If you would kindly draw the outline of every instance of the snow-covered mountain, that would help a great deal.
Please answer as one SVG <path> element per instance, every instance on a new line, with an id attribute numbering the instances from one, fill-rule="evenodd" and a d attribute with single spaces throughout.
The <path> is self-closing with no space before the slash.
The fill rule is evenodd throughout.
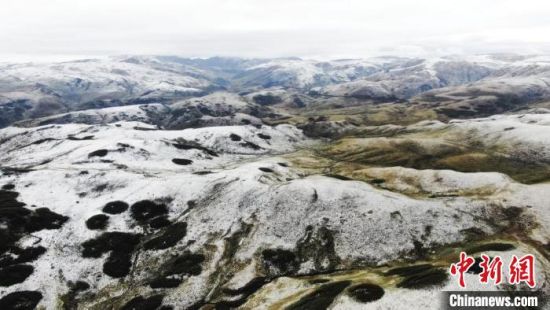
<path id="1" fill-rule="evenodd" d="M 488 88 L 488 92 L 510 93 L 521 101 L 548 99 L 549 58 L 540 56 L 520 57 L 488 56 L 446 57 L 434 59 L 418 59 L 391 57 L 351 60 L 318 61 L 295 58 L 283 59 L 250 59 L 228 58 L 195 59 L 161 56 L 134 56 L 44 64 L 0 64 L 0 126 L 5 126 L 19 120 L 94 108 L 99 108 L 133 104 L 154 103 L 170 104 L 191 97 L 203 95 L 222 90 L 239 93 L 281 88 L 305 95 L 352 98 L 387 102 L 407 100 L 429 102 L 442 97 L 452 97 L 453 102 L 466 100 L 469 96 Z"/>
<path id="2" fill-rule="evenodd" d="M 469 290 L 512 290 L 512 285 L 485 286 L 478 281 L 481 254 L 508 259 L 530 253 L 536 257 L 537 286 L 525 289 L 548 294 L 550 233 L 550 114 L 549 59 L 541 56 L 488 55 L 429 59 L 386 57 L 358 60 L 247 59 L 231 58 L 192 59 L 163 56 L 133 56 L 49 64 L 4 64 L 0 66 L 0 203 L 0 309 L 368 309 L 439 308 L 438 295 L 443 290 L 461 290 L 447 270 L 463 250 L 477 259 L 465 275 Z"/>
<path id="3" fill-rule="evenodd" d="M 171 101 L 179 98 L 202 94 L 213 84 L 201 76 L 201 72 L 194 69 L 187 71 L 177 71 L 172 68 L 167 68 L 134 61 L 130 59 L 110 59 L 108 60 L 88 60 L 62 63 L 46 64 L 9 64 L 0 66 L 0 125 L 4 126 L 15 120 L 45 116 L 76 110 L 116 106 L 120 105 Z"/>

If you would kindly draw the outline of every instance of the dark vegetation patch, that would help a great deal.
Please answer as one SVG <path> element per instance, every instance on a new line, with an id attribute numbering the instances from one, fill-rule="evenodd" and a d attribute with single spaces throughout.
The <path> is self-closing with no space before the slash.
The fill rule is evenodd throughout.
<path id="1" fill-rule="evenodd" d="M 159 229 L 167 226 L 171 224 L 170 220 L 165 216 L 160 216 L 154 218 L 149 221 L 149 226 L 154 229 Z"/>
<path id="2" fill-rule="evenodd" d="M 5 175 L 3 176 L 21 175 L 19 174 L 27 173 L 33 171 L 32 169 L 26 168 L 7 167 L 3 166 L 5 167 L 0 167 L 0 171 Z"/>
<path id="3" fill-rule="evenodd" d="M 93 230 L 101 230 L 106 228 L 108 224 L 109 218 L 109 216 L 103 214 L 99 214 L 91 217 L 86 221 L 86 225 L 88 229 Z"/>
<path id="4" fill-rule="evenodd" d="M 176 140 L 176 143 L 171 144 L 178 149 L 186 150 L 195 149 L 199 150 L 208 155 L 216 157 L 219 155 L 217 153 L 205 147 L 204 147 L 198 143 L 193 141 L 190 141 L 180 138 Z"/>
<path id="5" fill-rule="evenodd" d="M 104 206 L 102 210 L 104 213 L 111 214 L 119 214 L 124 212 L 129 208 L 128 204 L 122 201 L 113 201 L 108 203 Z"/>
<path id="6" fill-rule="evenodd" d="M 181 165 L 188 165 L 192 163 L 194 161 L 187 159 L 177 158 L 173 158 L 175 159 L 172 159 L 172 161 L 174 164 Z"/>
<path id="7" fill-rule="evenodd" d="M 514 156 L 508 156 L 494 149 L 485 146 L 479 141 L 467 141 L 467 147 L 459 146 L 446 142 L 427 147 L 417 140 L 411 139 L 393 139 L 386 143 L 374 143 L 362 149 L 355 148 L 351 151 L 341 150 L 339 144 L 327 150 L 326 157 L 339 161 L 352 162 L 361 164 L 388 167 L 399 166 L 421 170 L 425 169 L 452 170 L 460 172 L 498 172 L 506 174 L 520 183 L 531 184 L 550 180 L 550 168 L 549 164 L 526 158 Z"/>
<path id="8" fill-rule="evenodd" d="M 17 200 L 19 193 L 14 191 L 4 190 L 0 190 L 0 267 L 29 262 L 34 260 L 44 253 L 45 249 L 41 246 L 34 248 L 20 249 L 16 244 L 22 237 L 44 229 L 59 229 L 69 218 L 53 212 L 46 208 L 39 208 L 32 210 L 25 208 L 25 204 Z"/>
<path id="9" fill-rule="evenodd" d="M 370 183 L 376 185 L 377 185 L 385 183 L 385 180 L 383 179 L 376 178 L 371 180 L 370 179 Z"/>
<path id="10" fill-rule="evenodd" d="M 441 285 L 448 279 L 448 275 L 446 271 L 440 268 L 435 267 L 429 264 L 423 264 L 412 266 L 395 268 L 388 271 L 385 275 L 398 275 L 404 278 L 397 285 L 397 287 L 415 289 L 424 288 L 434 286 Z"/>
<path id="11" fill-rule="evenodd" d="M 293 104 L 298 108 L 302 108 L 306 106 L 303 100 L 298 97 L 295 97 L 293 100 Z"/>
<path id="12" fill-rule="evenodd" d="M 233 300 L 221 300 L 214 303 L 212 303 L 206 304 L 214 308 L 215 309 L 224 310 L 235 309 L 239 309 L 240 306 L 246 302 L 246 299 L 240 298 Z M 197 309 L 202 309 L 202 305 Z"/>
<path id="13" fill-rule="evenodd" d="M 30 247 L 23 249 L 16 246 L 12 246 L 2 255 L 0 255 L 0 268 L 12 265 L 26 263 L 34 261 L 40 256 L 46 252 L 45 248 L 41 246 L 34 247 Z"/>
<path id="14" fill-rule="evenodd" d="M 252 295 L 267 283 L 269 283 L 269 278 L 261 277 L 254 278 L 242 287 L 235 289 L 223 288 L 222 291 L 223 293 L 232 297 L 231 299 L 227 300 L 220 300 L 214 303 L 208 304 L 214 307 L 214 309 L 234 309 L 238 308 L 245 303 L 248 299 L 248 297 Z M 194 309 L 201 309 L 205 304 L 203 300 L 202 302 L 196 305 Z"/>
<path id="15" fill-rule="evenodd" d="M 152 128 L 146 127 L 137 126 L 133 127 L 134 130 L 143 131 L 156 131 L 160 129 L 156 128 Z"/>
<path id="16" fill-rule="evenodd" d="M 158 278 L 153 280 L 149 283 L 150 287 L 155 289 L 158 288 L 174 288 L 179 286 L 183 281 L 182 279 L 176 278 L 165 277 L 161 278 Z"/>
<path id="17" fill-rule="evenodd" d="M 108 275 L 114 278 L 120 278 L 126 276 L 130 271 L 132 263 L 131 262 L 131 258 L 132 254 L 130 253 L 118 251 L 112 251 L 110 255 L 107 258 L 103 265 L 103 272 Z"/>
<path id="18" fill-rule="evenodd" d="M 384 289 L 378 285 L 366 283 L 365 284 L 361 284 L 348 288 L 348 294 L 355 300 L 364 303 L 375 301 L 381 298 L 384 294 Z"/>
<path id="19" fill-rule="evenodd" d="M 25 206 L 25 203 L 17 201 L 17 197 L 19 196 L 19 193 L 14 191 L 6 190 L 0 190 L 0 208 L 3 209 L 16 208 Z"/>
<path id="20" fill-rule="evenodd" d="M 403 218 L 402 214 L 398 211 L 394 211 L 390 213 L 390 217 L 392 220 L 396 220 L 401 221 L 403 220 Z M 414 241 L 413 242 L 414 244 Z M 415 246 L 416 248 L 416 245 Z"/>
<path id="21" fill-rule="evenodd" d="M 471 247 L 468 251 L 468 253 L 474 254 L 476 253 L 492 251 L 508 251 L 512 250 L 516 248 L 513 244 L 503 243 L 486 243 L 488 244 L 483 244 Z"/>
<path id="22" fill-rule="evenodd" d="M 321 284 L 326 283 L 331 281 L 328 279 L 313 279 L 308 281 L 311 284 Z"/>
<path id="23" fill-rule="evenodd" d="M 183 222 L 175 223 L 165 228 L 159 235 L 154 237 L 150 239 L 144 243 L 144 249 L 149 250 L 157 250 L 164 249 L 175 246 L 179 241 L 185 237 L 187 230 L 187 223 Z"/>
<path id="24" fill-rule="evenodd" d="M 89 284 L 83 281 L 78 281 L 74 282 L 70 281 L 67 285 L 69 289 L 67 293 L 59 297 L 63 304 L 63 309 L 66 310 L 78 309 L 78 302 L 77 298 L 78 294 L 87 290 L 91 287 Z"/>
<path id="25" fill-rule="evenodd" d="M 264 284 L 268 283 L 268 279 L 264 277 L 255 277 L 250 281 L 242 287 L 235 289 L 224 288 L 223 293 L 230 295 L 236 296 L 237 295 L 246 295 L 246 297 L 250 296 L 252 294 L 262 287 Z"/>
<path id="26" fill-rule="evenodd" d="M 15 185 L 13 184 L 6 184 L 2 186 L 2 189 L 5 190 L 9 191 L 14 189 L 15 187 Z"/>
<path id="27" fill-rule="evenodd" d="M 232 296 L 240 296 L 236 299 L 232 300 L 227 300 L 220 301 L 215 304 L 215 309 L 223 309 L 236 308 L 242 305 L 247 301 L 248 297 L 252 295 L 267 283 L 270 281 L 264 277 L 256 277 L 242 287 L 235 289 L 224 288 L 222 291 L 226 294 Z"/>
<path id="28" fill-rule="evenodd" d="M 267 106 L 276 104 L 282 102 L 281 98 L 277 96 L 269 94 L 259 94 L 252 97 L 253 101 L 258 104 L 263 106 Z"/>
<path id="29" fill-rule="evenodd" d="M 92 188 L 91 191 L 99 193 L 104 191 L 108 189 L 109 188 L 113 188 L 107 183 L 104 183 L 97 185 Z"/>
<path id="30" fill-rule="evenodd" d="M 186 252 L 178 257 L 169 261 L 165 266 L 164 275 L 187 275 L 194 276 L 198 275 L 202 272 L 202 268 L 201 264 L 205 261 L 205 256 L 201 254 L 195 253 Z"/>
<path id="31" fill-rule="evenodd" d="M 206 175 L 214 173 L 211 171 L 195 171 L 197 172 L 193 172 L 193 174 L 198 175 Z"/>
<path id="32" fill-rule="evenodd" d="M 202 264 L 205 260 L 205 256 L 201 254 L 188 252 L 187 251 L 179 256 L 170 259 L 163 264 L 159 269 L 160 276 L 156 277 L 150 282 L 150 286 L 154 288 L 157 287 L 174 287 L 179 285 L 182 281 L 182 276 L 196 276 L 201 274 L 202 270 Z"/>
<path id="33" fill-rule="evenodd" d="M 337 179 L 347 181 L 352 180 L 354 180 L 348 177 L 336 174 L 325 174 L 326 177 L 336 178 Z"/>
<path id="34" fill-rule="evenodd" d="M 308 137 L 313 138 L 337 138 L 337 134 L 332 127 L 329 122 L 317 122 L 311 117 L 308 122 L 304 124 L 299 124 L 297 127 L 302 130 L 304 134 Z"/>
<path id="35" fill-rule="evenodd" d="M 37 291 L 18 291 L 6 295 L 0 299 L 0 309 L 11 310 L 33 310 L 42 298 L 42 294 Z"/>
<path id="36" fill-rule="evenodd" d="M 33 266 L 29 265 L 20 264 L 18 265 L 13 265 L 5 267 L 0 269 L 0 286 L 4 287 L 13 285 L 15 284 L 24 282 L 33 272 L 34 270 Z"/>
<path id="37" fill-rule="evenodd" d="M 61 228 L 64 223 L 68 220 L 68 217 L 63 216 L 51 211 L 47 208 L 37 208 L 31 214 L 28 220 L 27 224 L 27 228 L 30 232 L 34 232 L 46 229 L 50 230 L 55 229 Z"/>
<path id="38" fill-rule="evenodd" d="M 262 139 L 266 140 L 270 140 L 271 138 L 272 137 L 266 134 L 260 133 L 258 133 L 258 137 L 260 137 Z"/>
<path id="39" fill-rule="evenodd" d="M 100 149 L 92 152 L 88 154 L 88 158 L 97 157 L 103 157 L 107 155 L 108 154 L 108 150 L 104 149 Z"/>
<path id="40" fill-rule="evenodd" d="M 243 141 L 245 142 L 241 142 L 239 145 L 243 147 L 248 148 L 255 150 L 259 150 L 262 149 L 261 147 L 254 143 L 247 141 Z"/>
<path id="41" fill-rule="evenodd" d="M 295 254 L 291 251 L 282 249 L 267 249 L 262 251 L 262 256 L 263 266 L 266 271 L 270 274 L 274 275 L 287 274 L 291 274 L 297 271 L 299 267 L 299 261 Z"/>
<path id="42" fill-rule="evenodd" d="M 38 145 L 42 144 L 46 142 L 52 141 L 56 141 L 58 139 L 50 138 L 46 138 L 38 140 L 37 140 L 29 144 L 32 145 Z"/>
<path id="43" fill-rule="evenodd" d="M 241 141 L 242 139 L 239 135 L 235 134 L 231 133 L 233 134 L 230 134 L 230 139 L 233 141 Z"/>
<path id="44" fill-rule="evenodd" d="M 69 285 L 71 290 L 78 292 L 85 291 L 89 289 L 90 287 L 91 286 L 87 283 L 83 281 L 76 281 L 75 283 L 71 283 L 71 285 Z"/>
<path id="45" fill-rule="evenodd" d="M 88 258 L 99 258 L 103 254 L 112 251 L 126 251 L 130 252 L 134 250 L 134 248 L 139 242 L 141 236 L 136 234 L 120 232 L 106 232 L 96 238 L 88 240 L 82 244 L 83 249 L 82 252 L 83 257 Z"/>
<path id="46" fill-rule="evenodd" d="M 117 143 L 117 145 L 120 149 L 118 150 L 123 151 L 126 149 L 131 148 L 129 149 L 134 149 L 134 147 L 126 143 Z"/>
<path id="47" fill-rule="evenodd" d="M 465 236 L 464 237 L 466 241 L 477 241 L 481 240 L 488 235 L 482 230 L 476 227 L 472 227 L 470 228 L 460 230 L 460 233 Z"/>
<path id="48" fill-rule="evenodd" d="M 297 243 L 295 252 L 300 263 L 304 263 L 312 260 L 316 271 L 333 271 L 339 263 L 340 260 L 335 251 L 334 232 L 326 227 L 322 226 L 315 230 L 311 225 L 307 226 L 305 234 Z"/>
<path id="49" fill-rule="evenodd" d="M 79 141 L 86 140 L 91 140 L 95 137 L 92 135 L 90 135 L 82 137 L 77 137 L 73 135 L 70 135 L 66 138 L 69 140 Z"/>
<path id="50" fill-rule="evenodd" d="M 165 215 L 168 213 L 168 209 L 166 205 L 162 203 L 156 203 L 150 200 L 144 200 L 136 202 L 132 205 L 130 209 L 132 218 L 138 222 L 142 224 L 146 223 L 151 219 L 156 217 Z"/>
<path id="51" fill-rule="evenodd" d="M 239 229 L 235 231 L 228 237 L 224 238 L 224 251 L 222 255 L 223 259 L 228 261 L 232 261 L 234 256 L 237 251 L 242 240 L 247 237 L 250 233 L 254 225 L 241 221 Z"/>
<path id="52" fill-rule="evenodd" d="M 420 273 L 434 268 L 433 265 L 429 264 L 419 264 L 421 265 L 416 265 L 403 267 L 399 267 L 388 270 L 385 274 L 387 275 L 391 275 L 408 276 Z"/>
<path id="53" fill-rule="evenodd" d="M 426 256 L 428 253 L 428 249 L 424 247 L 424 245 L 421 241 L 417 240 L 413 240 L 413 250 L 409 253 L 414 254 L 417 258 L 421 259 L 426 258 Z M 420 236 L 423 237 L 424 237 L 424 235 Z"/>
<path id="54" fill-rule="evenodd" d="M 156 295 L 146 298 L 139 296 L 132 299 L 125 304 L 120 310 L 155 310 L 159 308 L 162 304 L 164 296 L 162 295 Z"/>
<path id="55" fill-rule="evenodd" d="M 103 266 L 104 273 L 112 277 L 117 278 L 125 276 L 129 273 L 131 266 L 131 257 L 135 248 L 140 241 L 141 235 L 129 233 L 117 232 L 107 232 L 93 239 L 88 240 L 82 243 L 82 256 L 86 258 L 99 258 L 105 253 L 110 253 Z"/>
<path id="56" fill-rule="evenodd" d="M 288 307 L 287 306 L 287 310 L 302 310 L 323 309 L 327 309 L 333 302 L 336 297 L 347 287 L 352 283 L 349 281 L 340 281 L 336 282 L 322 285 L 318 289 L 311 293 L 303 297 L 298 301 Z"/>
<path id="57" fill-rule="evenodd" d="M 509 206 L 511 207 L 504 208 L 503 211 L 504 215 L 509 219 L 513 220 L 517 220 L 518 217 L 523 213 L 524 209 L 520 207 L 514 206 Z"/>

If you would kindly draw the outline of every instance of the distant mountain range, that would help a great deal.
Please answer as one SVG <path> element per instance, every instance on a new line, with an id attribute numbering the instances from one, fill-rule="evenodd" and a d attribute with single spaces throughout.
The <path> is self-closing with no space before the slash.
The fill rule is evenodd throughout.
<path id="1" fill-rule="evenodd" d="M 464 57 L 452 56 L 433 59 L 386 57 L 324 61 L 307 60 L 298 58 L 266 59 L 217 58 L 197 59 L 166 56 L 147 56 L 113 57 L 101 60 L 85 60 L 55 63 L 0 64 L 0 128 L 17 121 L 82 110 L 138 104 L 157 103 L 167 105 L 187 98 L 207 95 L 214 92 L 223 91 L 239 94 L 243 96 L 253 93 L 257 95 L 251 102 L 263 105 L 277 104 L 285 98 L 265 96 L 265 92 L 292 94 L 290 99 L 296 107 L 305 106 L 327 98 L 349 98 L 369 102 L 403 102 L 429 104 L 437 103 L 437 108 L 453 117 L 482 114 L 485 110 L 498 112 L 519 105 L 544 100 L 550 98 L 550 56 L 488 55 Z"/>

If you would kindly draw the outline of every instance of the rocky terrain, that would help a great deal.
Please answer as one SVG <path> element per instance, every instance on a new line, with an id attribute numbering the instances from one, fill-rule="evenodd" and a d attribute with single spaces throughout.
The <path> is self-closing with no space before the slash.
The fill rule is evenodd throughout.
<path id="1" fill-rule="evenodd" d="M 534 56 L 509 57 L 496 55 L 459 58 L 424 59 L 384 58 L 324 62 L 298 59 L 247 60 L 230 58 L 188 59 L 173 57 L 126 57 L 55 64 L 7 64 L 0 67 L 0 165 L 0 309 L 403 309 L 404 305 L 439 310 L 439 291 L 460 289 L 447 270 L 462 250 L 475 257 L 483 254 L 508 257 L 530 253 L 536 256 L 537 286 L 533 288 L 504 285 L 486 287 L 476 280 L 480 268 L 471 268 L 467 275 L 468 290 L 507 290 L 526 289 L 547 293 L 550 270 L 550 151 L 549 58 Z"/>

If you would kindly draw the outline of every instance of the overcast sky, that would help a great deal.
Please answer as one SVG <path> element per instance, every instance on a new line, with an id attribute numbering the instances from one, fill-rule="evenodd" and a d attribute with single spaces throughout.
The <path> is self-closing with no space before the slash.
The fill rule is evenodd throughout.
<path id="1" fill-rule="evenodd" d="M 382 55 L 425 56 L 445 54 L 467 54 L 505 52 L 530 53 L 550 53 L 550 0 L 384 0 L 380 1 L 352 0 L 153 0 L 0 0 L 0 61 L 49 60 L 127 54 L 156 54 L 201 57 L 216 56 L 271 57 L 295 56 L 317 58 L 364 57 Z"/>

